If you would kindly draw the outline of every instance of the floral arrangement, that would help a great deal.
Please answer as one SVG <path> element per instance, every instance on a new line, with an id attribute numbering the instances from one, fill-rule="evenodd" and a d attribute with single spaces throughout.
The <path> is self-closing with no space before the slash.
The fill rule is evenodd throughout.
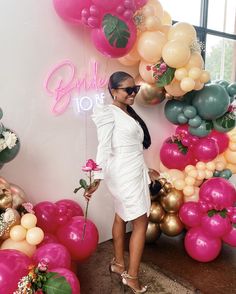
<path id="1" fill-rule="evenodd" d="M 168 84 L 172 81 L 174 77 L 175 69 L 170 67 L 161 59 L 159 62 L 153 65 L 149 65 L 146 67 L 147 71 L 148 71 L 152 70 L 154 79 L 156 80 L 158 88 L 159 87 L 163 87 Z"/>
<path id="2" fill-rule="evenodd" d="M 85 190 L 83 191 L 88 191 L 92 194 L 96 189 L 97 185 L 97 181 L 95 180 L 94 179 L 94 171 L 99 171 L 103 169 L 94 161 L 95 160 L 89 159 L 86 162 L 86 164 L 82 166 L 82 171 L 86 172 L 89 182 L 87 183 L 88 182 L 84 179 L 80 179 L 79 184 L 80 182 L 80 186 L 76 188 L 75 187 L 74 193 L 76 193 L 82 188 Z M 84 238 L 84 236 L 86 227 L 87 217 L 88 211 L 89 199 L 86 199 L 87 201 L 85 213 L 85 221 L 83 231 L 82 241 Z"/>
<path id="3" fill-rule="evenodd" d="M 16 144 L 18 139 L 16 135 L 16 134 L 11 131 L 3 131 L 0 136 L 0 152 L 7 148 L 11 149 L 16 146 Z"/>
<path id="4" fill-rule="evenodd" d="M 55 293 L 68 294 L 72 293 L 71 287 L 65 278 L 66 277 L 61 276 L 57 273 L 53 272 L 47 272 L 48 268 L 47 260 L 42 259 L 37 266 L 30 266 L 28 275 L 21 278 L 18 284 L 18 289 L 12 294 L 31 294 L 35 293 L 40 294 L 46 293 L 51 294 Z"/>

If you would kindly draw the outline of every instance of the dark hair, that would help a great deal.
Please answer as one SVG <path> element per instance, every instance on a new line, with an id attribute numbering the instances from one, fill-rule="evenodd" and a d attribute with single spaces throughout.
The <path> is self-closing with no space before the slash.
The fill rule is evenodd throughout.
<path id="1" fill-rule="evenodd" d="M 108 85 L 108 89 L 113 99 L 114 99 L 111 90 L 119 88 L 121 83 L 125 80 L 129 78 L 134 78 L 129 74 L 125 72 L 119 71 L 114 73 L 110 76 Z M 132 107 L 128 105 L 127 108 L 127 110 L 130 116 L 134 118 L 139 123 L 143 130 L 144 134 L 143 146 L 146 150 L 151 144 L 151 138 L 147 127 L 145 123 L 141 118 L 135 111 Z"/>

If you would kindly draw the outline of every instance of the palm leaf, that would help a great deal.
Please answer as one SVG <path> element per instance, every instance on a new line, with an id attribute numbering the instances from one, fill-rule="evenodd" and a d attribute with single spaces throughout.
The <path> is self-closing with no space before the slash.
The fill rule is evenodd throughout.
<path id="1" fill-rule="evenodd" d="M 126 23 L 117 17 L 110 14 L 106 14 L 103 19 L 102 24 L 103 30 L 107 39 L 109 43 L 112 47 L 121 48 L 125 48 L 129 40 L 130 34 L 129 28 L 128 27 Z"/>
<path id="2" fill-rule="evenodd" d="M 159 87 L 163 87 L 168 84 L 173 80 L 175 71 L 177 69 L 169 67 L 168 67 L 166 71 L 162 75 L 158 77 L 157 86 Z"/>
<path id="3" fill-rule="evenodd" d="M 71 286 L 70 285 L 65 278 L 66 277 L 61 276 L 57 273 L 48 273 L 47 276 L 48 279 L 47 280 L 44 284 L 42 290 L 47 294 L 71 294 L 72 292 Z"/>

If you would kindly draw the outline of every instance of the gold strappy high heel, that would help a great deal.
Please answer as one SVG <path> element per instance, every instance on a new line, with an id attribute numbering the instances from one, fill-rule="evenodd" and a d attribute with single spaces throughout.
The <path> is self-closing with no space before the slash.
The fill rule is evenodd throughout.
<path id="1" fill-rule="evenodd" d="M 139 293 L 143 293 L 147 292 L 147 286 L 142 286 L 142 288 L 140 289 L 136 289 L 132 287 L 129 285 L 127 280 L 130 279 L 138 279 L 138 277 L 130 276 L 127 272 L 126 270 L 125 272 L 124 272 L 121 274 L 122 280 L 123 285 L 130 288 L 133 292 L 133 293 L 137 294 Z"/>
<path id="2" fill-rule="evenodd" d="M 115 273 L 119 275 L 120 275 L 124 272 L 125 268 L 125 266 L 121 264 L 117 263 L 115 258 L 113 258 L 109 266 L 109 269 L 110 273 Z M 118 270 L 116 269 L 117 267 L 118 269 Z"/>

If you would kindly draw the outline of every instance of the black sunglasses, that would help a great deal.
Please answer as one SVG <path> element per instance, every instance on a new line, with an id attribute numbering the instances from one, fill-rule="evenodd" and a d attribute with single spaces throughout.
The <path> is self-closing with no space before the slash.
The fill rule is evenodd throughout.
<path id="1" fill-rule="evenodd" d="M 125 91 L 128 95 L 130 95 L 134 92 L 136 95 L 139 91 L 141 86 L 140 85 L 136 85 L 132 87 L 125 87 L 115 88 L 117 89 L 121 89 Z"/>

